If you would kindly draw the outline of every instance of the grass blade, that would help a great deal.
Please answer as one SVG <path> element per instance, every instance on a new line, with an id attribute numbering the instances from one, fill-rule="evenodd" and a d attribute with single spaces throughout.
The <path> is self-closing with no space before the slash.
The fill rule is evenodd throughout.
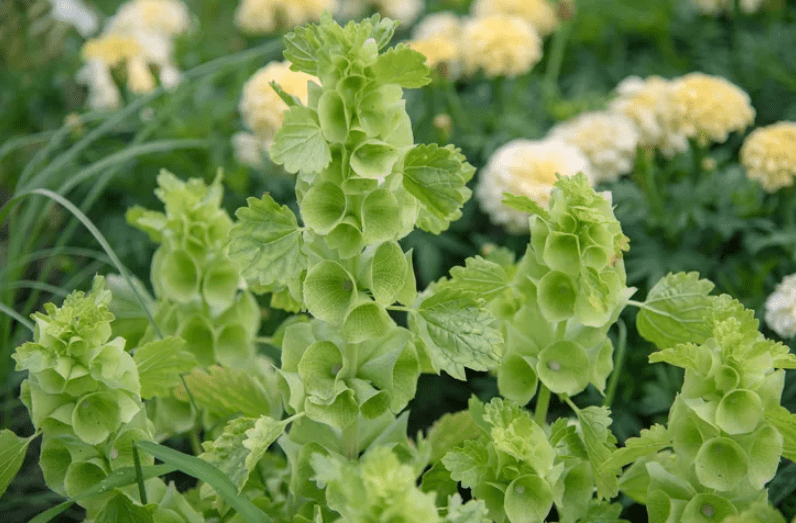
<path id="1" fill-rule="evenodd" d="M 213 465 L 201 459 L 149 441 L 140 441 L 135 444 L 143 450 L 164 462 L 174 466 L 179 470 L 211 485 L 221 497 L 243 517 L 251 523 L 271 523 L 271 518 L 255 505 L 246 497 L 238 492 L 237 488 L 226 475 Z"/>
<path id="2" fill-rule="evenodd" d="M 0 302 L 0 312 L 4 313 L 21 324 L 27 328 L 32 332 L 34 331 L 33 323 L 28 320 L 6 305 Z"/>

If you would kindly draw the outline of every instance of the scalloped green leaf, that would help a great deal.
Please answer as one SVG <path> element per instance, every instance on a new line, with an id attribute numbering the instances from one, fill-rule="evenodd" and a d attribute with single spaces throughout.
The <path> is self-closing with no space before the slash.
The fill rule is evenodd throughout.
<path id="1" fill-rule="evenodd" d="M 304 282 L 304 301 L 307 308 L 314 316 L 330 323 L 339 323 L 350 310 L 357 297 L 357 287 L 354 279 L 343 266 L 333 260 L 324 260 L 309 269 Z"/>
<path id="2" fill-rule="evenodd" d="M 483 307 L 482 301 L 478 300 L 468 293 L 464 293 L 451 289 L 443 289 L 422 300 L 417 310 L 410 312 L 412 329 L 423 341 L 431 361 L 437 371 L 444 370 L 453 377 L 460 380 L 466 380 L 464 367 L 476 370 L 488 370 L 498 365 L 502 356 L 503 338 L 501 334 L 493 325 L 495 319 L 492 313 Z"/>
<path id="3" fill-rule="evenodd" d="M 185 350 L 185 342 L 179 337 L 169 337 L 164 339 L 147 343 L 137 348 L 133 358 L 137 366 L 141 388 L 141 399 L 149 399 L 156 396 L 162 397 L 171 395 L 173 389 L 180 384 L 180 374 L 190 372 L 198 363 L 195 356 L 191 353 Z"/>
<path id="4" fill-rule="evenodd" d="M 596 407 L 592 406 L 584 409 L 580 409 L 576 411 L 581 427 L 584 442 L 596 484 L 598 496 L 603 499 L 610 499 L 616 496 L 618 492 L 618 477 L 621 473 L 621 467 L 604 468 L 604 464 L 608 462 L 616 449 L 616 439 L 610 430 L 611 421 L 609 408 L 603 407 Z"/>
<path id="5" fill-rule="evenodd" d="M 241 266 L 241 275 L 264 292 L 278 290 L 297 281 L 306 266 L 306 257 L 302 251 L 302 228 L 298 226 L 295 215 L 285 206 L 280 206 L 268 195 L 264 195 L 261 199 L 247 198 L 248 207 L 239 208 L 236 214 L 238 221 L 230 232 L 229 256 Z"/>
<path id="6" fill-rule="evenodd" d="M 290 173 L 304 172 L 309 173 L 319 172 L 328 166 L 331 161 L 331 151 L 325 139 L 315 112 L 308 108 L 301 106 L 294 106 L 284 113 L 284 123 L 274 136 L 274 142 L 268 152 L 273 162 L 284 166 L 285 170 Z"/>
<path id="7" fill-rule="evenodd" d="M 29 443 L 38 435 L 32 436 L 28 438 L 19 438 L 15 433 L 8 429 L 3 429 L 0 433 L 0 497 L 4 494 L 9 485 L 17 474 L 23 463 Z"/>
<path id="8" fill-rule="evenodd" d="M 401 43 L 381 54 L 374 65 L 376 80 L 381 83 L 393 83 L 405 88 L 419 88 L 431 82 L 429 67 L 425 65 L 426 56 Z"/>
<path id="9" fill-rule="evenodd" d="M 714 289 L 714 283 L 700 278 L 697 272 L 682 273 L 670 273 L 659 281 L 650 291 L 637 316 L 636 325 L 639 333 L 647 340 L 653 343 L 660 349 L 666 349 L 681 343 L 702 343 L 712 335 L 714 322 L 712 318 L 713 298 L 708 294 Z"/>

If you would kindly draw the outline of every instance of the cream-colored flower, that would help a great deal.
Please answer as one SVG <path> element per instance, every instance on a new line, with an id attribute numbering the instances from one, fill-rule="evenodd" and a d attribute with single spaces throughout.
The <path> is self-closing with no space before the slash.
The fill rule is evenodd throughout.
<path id="1" fill-rule="evenodd" d="M 261 168 L 263 164 L 264 153 L 266 152 L 266 144 L 252 133 L 246 132 L 239 132 L 232 135 L 232 142 L 235 159 L 240 163 L 255 168 Z"/>
<path id="2" fill-rule="evenodd" d="M 82 49 L 82 56 L 88 62 L 93 60 L 97 60 L 106 63 L 109 67 L 113 67 L 122 63 L 132 57 L 141 54 L 142 49 L 137 40 L 133 37 L 124 35 L 108 34 L 104 34 L 97 38 L 86 41 Z"/>
<path id="3" fill-rule="evenodd" d="M 507 207 L 502 204 L 503 194 L 507 192 L 516 195 L 527 196 L 543 207 L 548 208 L 551 193 L 558 173 L 562 176 L 572 176 L 580 172 L 584 173 L 593 181 L 593 173 L 587 157 L 580 149 L 563 141 L 550 139 L 534 140 L 517 139 L 506 144 L 496 150 L 480 173 L 475 190 L 475 194 L 483 211 L 490 216 L 493 223 L 504 225 L 509 232 L 520 233 L 529 231 L 528 214 Z"/>
<path id="4" fill-rule="evenodd" d="M 462 51 L 465 73 L 471 75 L 482 69 L 488 77 L 506 76 L 516 76 L 529 72 L 542 57 L 541 39 L 534 28 L 519 17 L 504 15 L 493 15 L 486 17 L 469 19 L 464 25 L 461 38 L 463 43 Z"/>
<path id="5" fill-rule="evenodd" d="M 287 107 L 270 85 L 272 81 L 276 82 L 289 94 L 297 97 L 305 105 L 308 99 L 307 88 L 308 81 L 317 80 L 312 76 L 305 73 L 290 70 L 290 63 L 286 61 L 271 63 L 257 71 L 244 85 L 239 109 L 247 126 L 252 130 L 259 139 L 270 145 L 277 130 L 283 125 L 283 114 Z"/>
<path id="6" fill-rule="evenodd" d="M 646 148 L 658 148 L 665 157 L 670 158 L 688 148 L 688 142 L 686 137 L 675 129 L 671 116 L 674 109 L 670 81 L 657 76 L 651 76 L 646 79 L 642 79 L 636 76 L 631 76 L 622 81 L 616 88 L 617 98 L 609 102 L 609 110 L 623 114 L 634 122 L 640 134 L 639 139 L 639 145 Z"/>
<path id="7" fill-rule="evenodd" d="M 542 37 L 547 36 L 555 30 L 559 22 L 556 11 L 548 0 L 476 0 L 471 7 L 471 14 L 476 17 L 483 17 L 495 14 L 512 15 L 520 17 L 533 26 Z"/>
<path id="8" fill-rule="evenodd" d="M 731 131 L 742 131 L 754 121 L 755 111 L 752 107 L 749 96 L 742 90 L 722 77 L 709 75 L 699 72 L 693 72 L 672 81 L 673 118 L 675 126 L 687 137 L 696 139 L 703 146 L 711 142 L 724 143 Z"/>
<path id="9" fill-rule="evenodd" d="M 441 35 L 437 35 L 406 42 L 410 48 L 423 54 L 426 58 L 426 65 L 433 70 L 437 70 L 442 75 L 454 79 L 458 78 L 461 73 L 461 54 L 458 41 L 450 39 Z"/>
<path id="10" fill-rule="evenodd" d="M 633 121 L 620 113 L 605 111 L 594 111 L 583 113 L 552 128 L 549 134 L 549 138 L 561 140 L 576 146 L 584 152 L 592 165 L 595 182 L 614 181 L 621 175 L 632 171 L 639 139 L 639 133 Z"/>
<path id="11" fill-rule="evenodd" d="M 235 23 L 242 31 L 252 34 L 265 34 L 273 32 L 280 28 L 291 28 L 311 22 L 316 22 L 320 20 L 320 15 L 325 11 L 333 12 L 336 6 L 334 0 L 242 0 L 235 13 Z"/>
<path id="12" fill-rule="evenodd" d="M 104 32 L 123 34 L 140 31 L 152 33 L 172 38 L 187 31 L 191 23 L 190 13 L 186 5 L 178 0 L 131 0 L 121 6 L 117 12 L 109 21 Z"/>
<path id="13" fill-rule="evenodd" d="M 95 33 L 99 28 L 99 18 L 96 12 L 90 8 L 81 0 L 50 0 L 52 7 L 51 16 L 56 20 L 65 22 L 74 26 L 81 36 L 86 37 Z"/>
<path id="14" fill-rule="evenodd" d="M 765 320 L 768 326 L 782 338 L 791 338 L 796 336 L 796 273 L 784 278 L 777 286 L 774 291 L 767 299 L 765 303 Z"/>
<path id="15" fill-rule="evenodd" d="M 146 62 L 143 57 L 139 55 L 130 58 L 127 62 L 128 86 L 131 91 L 135 93 L 144 93 L 151 92 L 156 86 L 155 80 Z"/>
<path id="16" fill-rule="evenodd" d="M 121 94 L 119 89 L 113 81 L 108 63 L 103 60 L 94 58 L 89 60 L 77 74 L 77 80 L 88 86 L 88 96 L 86 102 L 89 108 L 93 110 L 112 110 L 121 107 Z"/>
<path id="17" fill-rule="evenodd" d="M 337 0 L 333 12 L 335 19 L 343 21 L 361 18 L 364 16 L 370 4 L 367 0 Z"/>
<path id="18" fill-rule="evenodd" d="M 733 0 L 690 0 L 702 14 L 717 16 L 723 13 L 733 13 Z M 741 11 L 747 13 L 752 13 L 758 11 L 764 4 L 766 0 L 740 0 L 739 5 Z"/>
<path id="19" fill-rule="evenodd" d="M 462 23 L 460 17 L 452 12 L 445 11 L 431 14 L 423 18 L 413 29 L 413 37 L 418 40 L 424 39 L 437 36 L 443 36 L 451 40 L 459 40 L 462 30 Z"/>
<path id="20" fill-rule="evenodd" d="M 779 122 L 774 124 L 756 129 L 746 137 L 740 151 L 740 160 L 746 170 L 748 177 L 759 181 L 767 192 L 772 193 L 784 187 L 793 185 L 796 177 L 796 122 Z"/>
<path id="21" fill-rule="evenodd" d="M 424 9 L 424 0 L 376 0 L 375 2 L 378 12 L 383 16 L 391 19 L 400 21 L 405 25 L 411 24 L 417 19 Z"/>

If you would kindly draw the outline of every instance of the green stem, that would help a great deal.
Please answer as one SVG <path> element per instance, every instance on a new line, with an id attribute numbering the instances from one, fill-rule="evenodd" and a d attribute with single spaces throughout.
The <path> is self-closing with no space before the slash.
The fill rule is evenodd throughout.
<path id="1" fill-rule="evenodd" d="M 614 368 L 609 381 L 608 390 L 603 405 L 607 407 L 611 407 L 615 395 L 625 358 L 626 354 L 627 338 L 627 331 L 626 326 L 623 320 L 619 318 L 618 323 L 619 331 L 617 348 L 615 358 Z"/>
<path id="2" fill-rule="evenodd" d="M 573 22 L 570 20 L 562 23 L 553 36 L 552 46 L 546 68 L 543 83 L 544 91 L 550 95 L 558 93 L 558 80 L 563 62 L 565 50 L 573 30 Z"/>
<path id="3" fill-rule="evenodd" d="M 498 108 L 498 114 L 502 116 L 506 110 L 506 104 L 504 95 L 505 83 L 505 77 L 499 76 L 492 79 L 492 97 L 496 107 Z"/>
<path id="4" fill-rule="evenodd" d="M 567 321 L 563 320 L 558 322 L 556 329 L 556 341 L 560 341 L 564 339 L 566 334 Z"/>
<path id="5" fill-rule="evenodd" d="M 643 188 L 650 208 L 654 216 L 659 220 L 664 219 L 664 204 L 658 186 L 654 170 L 650 151 L 639 146 L 637 152 L 636 171 L 640 178 L 640 184 Z"/>
<path id="6" fill-rule="evenodd" d="M 544 426 L 546 419 L 552 392 L 544 384 L 540 382 L 534 417 L 535 422 L 540 426 Z"/>
<path id="7" fill-rule="evenodd" d="M 698 143 L 697 139 L 689 139 L 693 165 L 692 166 L 692 180 L 699 180 L 703 172 L 703 166 L 705 155 L 705 147 L 704 147 Z"/>
<path id="8" fill-rule="evenodd" d="M 446 104 L 448 108 L 448 112 L 453 120 L 454 128 L 459 128 L 468 133 L 473 132 L 473 128 L 467 115 L 463 107 L 459 96 L 455 89 L 454 83 L 447 78 L 443 77 L 439 79 L 445 96 Z"/>

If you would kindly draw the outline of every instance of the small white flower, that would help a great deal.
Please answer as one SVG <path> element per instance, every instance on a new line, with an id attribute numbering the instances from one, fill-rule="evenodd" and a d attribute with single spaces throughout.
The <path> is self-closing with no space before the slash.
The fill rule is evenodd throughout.
<path id="1" fill-rule="evenodd" d="M 240 163 L 255 168 L 261 168 L 263 164 L 263 160 L 266 149 L 266 144 L 261 140 L 257 138 L 254 134 L 247 132 L 239 132 L 232 135 L 232 141 L 235 159 Z"/>
<path id="2" fill-rule="evenodd" d="M 94 110 L 111 110 L 121 107 L 121 94 L 111 75 L 109 66 L 103 60 L 93 59 L 88 61 L 84 67 L 78 73 L 77 78 L 79 82 L 87 85 L 88 89 L 87 105 Z"/>
<path id="3" fill-rule="evenodd" d="M 509 232 L 521 233 L 529 231 L 528 214 L 504 206 L 502 202 L 505 193 L 529 197 L 544 208 L 548 208 L 551 193 L 557 179 L 556 174 L 570 177 L 582 171 L 594 184 L 594 178 L 589 161 L 580 149 L 563 141 L 550 139 L 536 141 L 532 140 L 519 139 L 509 142 L 496 150 L 478 176 L 475 194 L 483 211 L 490 216 L 493 223 L 504 225 Z"/>
<path id="4" fill-rule="evenodd" d="M 97 32 L 99 28 L 99 18 L 96 12 L 87 7 L 81 0 L 50 0 L 52 7 L 51 15 L 56 20 L 72 24 L 83 37 L 87 37 Z"/>
<path id="5" fill-rule="evenodd" d="M 796 336 L 796 273 L 784 278 L 777 286 L 775 290 L 767 299 L 765 303 L 765 320 L 768 326 L 782 338 L 791 338 Z"/>
<path id="6" fill-rule="evenodd" d="M 379 11 L 384 16 L 401 22 L 405 25 L 413 23 L 424 9 L 424 4 L 423 0 L 375 0 Z"/>

